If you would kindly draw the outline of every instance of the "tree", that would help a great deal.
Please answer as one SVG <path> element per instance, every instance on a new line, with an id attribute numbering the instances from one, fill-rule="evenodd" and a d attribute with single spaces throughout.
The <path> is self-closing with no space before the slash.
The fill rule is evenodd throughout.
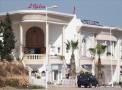
<path id="1" fill-rule="evenodd" d="M 89 50 L 94 60 L 96 52 L 96 48 L 89 48 Z"/>
<path id="2" fill-rule="evenodd" d="M 12 27 L 12 23 L 10 19 L 9 14 L 7 14 L 3 23 L 3 50 L 2 59 L 5 59 L 10 60 L 11 58 L 10 54 L 11 54 L 12 51 L 15 47 L 15 38 Z"/>
<path id="3" fill-rule="evenodd" d="M 92 58 L 92 74 L 95 75 L 95 59 L 94 61 L 96 53 L 96 49 L 94 48 L 90 48 L 89 50 L 91 54 Z"/>
<path id="4" fill-rule="evenodd" d="M 97 44 L 95 48 L 89 48 L 90 53 L 93 55 L 94 58 L 96 53 L 98 56 L 98 60 L 97 67 L 98 65 L 97 69 L 97 73 L 98 71 L 97 76 L 100 83 L 100 79 L 102 78 L 101 75 L 102 77 L 101 73 L 102 74 L 101 66 L 102 68 L 101 59 L 101 55 L 105 52 L 106 48 L 106 46 L 101 44 Z"/>
<path id="5" fill-rule="evenodd" d="M 75 61 L 75 57 L 74 52 L 78 47 L 78 40 L 76 41 L 70 40 L 72 41 L 66 41 L 68 42 L 64 44 L 66 44 L 66 50 L 70 50 L 71 48 L 72 55 L 71 53 L 70 66 L 70 72 L 71 76 L 74 76 L 76 74 Z"/>

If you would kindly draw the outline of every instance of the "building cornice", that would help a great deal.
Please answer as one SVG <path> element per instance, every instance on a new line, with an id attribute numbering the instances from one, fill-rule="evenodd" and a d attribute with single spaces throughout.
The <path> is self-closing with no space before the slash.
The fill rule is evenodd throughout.
<path id="1" fill-rule="evenodd" d="M 109 29 L 113 30 L 122 31 L 122 28 L 114 27 L 106 26 L 102 26 L 92 25 L 86 24 L 82 24 L 82 27 L 89 28 L 102 29 L 111 30 Z"/>
<path id="2" fill-rule="evenodd" d="M 2 15 L 6 15 L 6 13 L 13 14 L 25 14 L 28 13 L 26 14 L 31 13 L 37 14 L 36 13 L 40 14 L 41 12 L 41 14 L 44 13 L 45 15 L 46 11 L 47 10 L 16 10 L 18 11 L 13 11 L 0 13 L 1 17 Z M 76 15 L 72 14 L 65 13 L 53 11 L 51 11 L 50 10 L 46 13 L 51 14 L 67 17 L 74 17 Z"/>

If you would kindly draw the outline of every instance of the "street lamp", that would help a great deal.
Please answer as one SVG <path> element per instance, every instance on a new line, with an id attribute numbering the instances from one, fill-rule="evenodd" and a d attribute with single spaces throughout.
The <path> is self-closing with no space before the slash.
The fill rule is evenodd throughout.
<path id="1" fill-rule="evenodd" d="M 111 54 L 110 60 L 111 64 L 111 84 L 113 88 L 113 71 L 112 58 L 112 42 L 111 31 L 112 29 L 110 27 L 110 42 Z"/>
<path id="2" fill-rule="evenodd" d="M 49 54 L 49 50 L 48 52 L 49 48 L 49 36 L 48 23 L 48 17 L 47 16 L 48 12 L 47 14 L 48 9 L 55 8 L 59 7 L 56 5 L 52 5 L 54 6 L 46 7 L 48 6 L 45 7 L 46 11 L 46 60 L 45 64 L 46 70 L 46 88 L 48 88 L 47 84 L 48 82 L 48 68 Z"/>

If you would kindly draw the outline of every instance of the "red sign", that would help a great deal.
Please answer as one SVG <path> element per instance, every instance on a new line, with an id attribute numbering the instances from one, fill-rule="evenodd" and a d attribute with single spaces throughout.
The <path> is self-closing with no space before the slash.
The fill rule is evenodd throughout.
<path id="1" fill-rule="evenodd" d="M 46 8 L 46 6 L 41 4 L 39 4 L 33 3 L 35 4 L 31 3 L 28 7 L 29 8 L 38 9 L 42 8 Z"/>

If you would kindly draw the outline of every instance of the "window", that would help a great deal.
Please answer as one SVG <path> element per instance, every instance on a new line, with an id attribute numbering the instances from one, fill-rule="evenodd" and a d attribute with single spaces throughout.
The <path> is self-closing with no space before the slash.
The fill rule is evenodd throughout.
<path id="1" fill-rule="evenodd" d="M 82 56 L 86 56 L 86 40 L 85 37 L 82 41 Z"/>
<path id="2" fill-rule="evenodd" d="M 41 75 L 44 76 L 46 75 L 44 70 L 43 72 L 42 70 Z"/>
<path id="3" fill-rule="evenodd" d="M 51 52 L 54 52 L 55 50 L 54 51 L 55 47 L 56 46 L 51 46 Z"/>
<path id="4" fill-rule="evenodd" d="M 60 47 L 58 47 L 58 53 L 60 53 Z"/>

